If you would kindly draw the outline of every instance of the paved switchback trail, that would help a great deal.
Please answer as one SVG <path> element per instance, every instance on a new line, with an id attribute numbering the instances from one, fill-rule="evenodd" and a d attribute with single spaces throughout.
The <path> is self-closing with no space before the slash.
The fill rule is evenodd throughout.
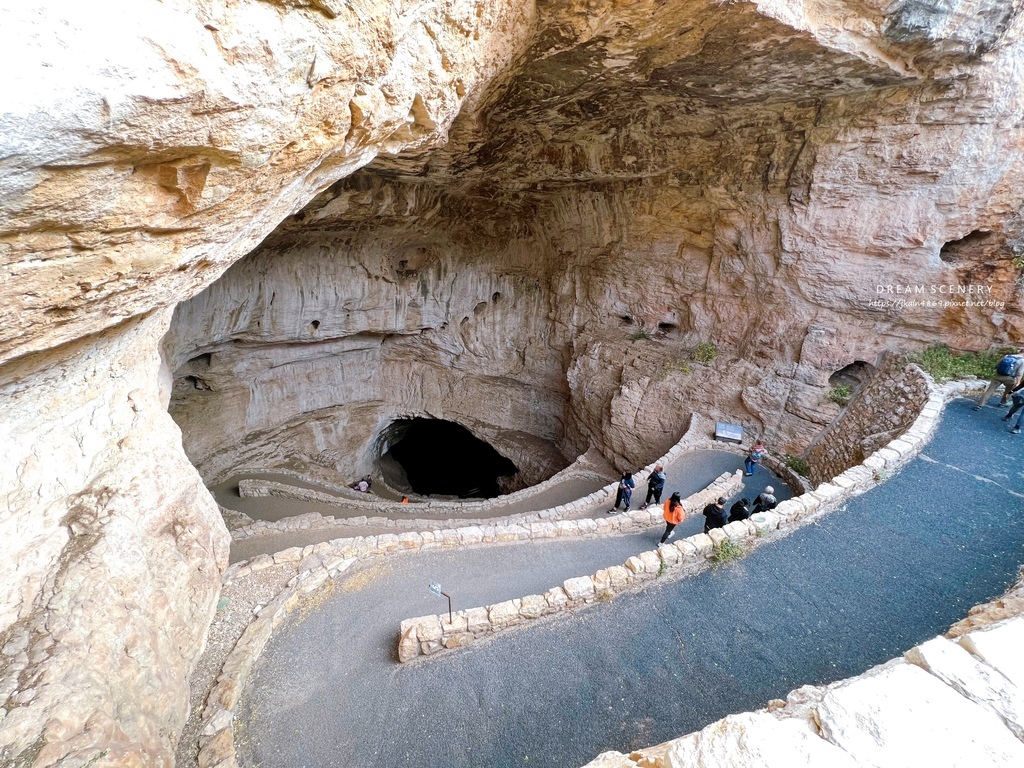
<path id="1" fill-rule="evenodd" d="M 401 666 L 394 659 L 398 620 L 442 610 L 443 604 L 425 590 L 428 579 L 438 579 L 455 598 L 457 610 L 542 591 L 561 583 L 560 568 L 582 576 L 653 545 L 653 531 L 607 540 L 516 545 L 392 558 L 352 575 L 337 590 L 278 630 L 261 658 L 239 712 L 237 741 L 244 764 L 266 768 L 537 766 L 564 768 L 581 765 L 608 748 L 625 752 L 692 732 L 727 714 L 761 707 L 800 685 L 824 683 L 855 675 L 946 629 L 972 606 L 1003 592 L 1024 559 L 1024 436 L 1009 435 L 994 408 L 974 414 L 969 400 L 951 402 L 935 440 L 895 478 L 830 515 L 727 566 L 592 606 L 573 615 L 538 622 L 470 648 Z"/>

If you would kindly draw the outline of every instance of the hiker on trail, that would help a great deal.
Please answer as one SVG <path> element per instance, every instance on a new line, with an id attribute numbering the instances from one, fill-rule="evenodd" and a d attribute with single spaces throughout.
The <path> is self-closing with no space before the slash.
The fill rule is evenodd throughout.
<path id="1" fill-rule="evenodd" d="M 640 507 L 641 510 L 646 509 L 653 499 L 655 503 L 661 503 L 661 497 L 666 480 L 663 465 L 659 463 L 654 468 L 648 479 L 648 487 L 645 501 Z"/>
<path id="2" fill-rule="evenodd" d="M 704 508 L 703 513 L 706 519 L 704 529 L 704 533 L 708 533 L 711 529 L 724 527 L 727 523 L 727 514 L 725 510 L 726 499 L 723 497 L 719 497 L 716 502 L 709 504 Z"/>
<path id="3" fill-rule="evenodd" d="M 368 493 L 370 490 L 372 484 L 372 480 L 368 475 L 361 480 L 353 486 L 352 485 L 353 489 L 359 492 Z"/>
<path id="4" fill-rule="evenodd" d="M 979 411 L 987 402 L 990 396 L 995 393 L 999 386 L 1003 386 L 1004 393 L 1000 401 L 1000 406 L 1005 405 L 1010 396 L 1011 392 L 1019 386 L 1024 375 L 1024 349 L 1021 353 L 1005 355 L 996 366 L 995 372 L 974 410 Z"/>
<path id="5" fill-rule="evenodd" d="M 1017 411 L 1021 411 L 1021 415 L 1019 416 L 1016 425 L 1009 431 L 1013 434 L 1020 434 L 1022 425 L 1024 422 L 1024 383 L 1020 383 L 1014 390 L 1011 396 L 1012 404 L 1010 411 L 1003 417 L 1002 421 L 1010 421 L 1013 416 Z"/>
<path id="6" fill-rule="evenodd" d="M 660 541 L 659 546 L 666 543 L 668 539 L 672 536 L 674 528 L 679 524 L 685 520 L 686 514 L 685 510 L 682 504 L 679 492 L 673 492 L 668 501 L 663 504 L 663 516 L 666 522 L 666 529 Z"/>
<path id="7" fill-rule="evenodd" d="M 744 461 L 745 469 L 745 476 L 753 476 L 757 463 L 764 457 L 766 450 L 762 443 L 758 441 L 753 445 Z"/>
<path id="8" fill-rule="evenodd" d="M 751 514 L 748 498 L 742 498 L 734 503 L 730 509 L 729 514 L 728 523 L 745 520 L 749 518 Z"/>
<path id="9" fill-rule="evenodd" d="M 774 494 L 774 488 L 771 486 L 766 486 L 764 492 L 758 495 L 754 502 L 752 513 L 767 511 L 774 509 L 779 503 Z"/>
<path id="10" fill-rule="evenodd" d="M 630 506 L 632 492 L 635 487 L 635 483 L 633 479 L 631 471 L 624 471 L 618 485 L 615 504 L 613 508 L 607 512 L 610 514 L 618 511 L 620 505 L 624 505 L 624 511 L 628 511 Z"/>

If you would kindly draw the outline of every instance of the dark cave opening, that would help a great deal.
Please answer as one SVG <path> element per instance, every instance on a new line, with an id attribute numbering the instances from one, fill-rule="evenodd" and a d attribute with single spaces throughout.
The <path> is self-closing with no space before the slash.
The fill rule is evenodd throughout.
<path id="1" fill-rule="evenodd" d="M 518 473 L 514 463 L 497 452 L 492 446 L 476 437 L 466 428 L 456 423 L 438 419 L 415 418 L 395 421 L 386 430 L 384 436 L 388 448 L 381 458 L 396 461 L 404 471 L 410 490 L 424 496 L 432 495 L 491 498 L 502 494 L 498 479 Z"/>

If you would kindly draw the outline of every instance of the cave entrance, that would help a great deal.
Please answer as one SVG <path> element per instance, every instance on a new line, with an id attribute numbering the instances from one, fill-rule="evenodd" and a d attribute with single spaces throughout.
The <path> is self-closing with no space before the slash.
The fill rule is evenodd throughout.
<path id="1" fill-rule="evenodd" d="M 491 498 L 502 494 L 500 478 L 506 478 L 519 472 L 516 465 L 490 445 L 476 437 L 466 428 L 454 422 L 427 418 L 395 420 L 381 435 L 381 466 L 389 482 L 399 490 L 407 488 L 417 494 L 427 496 L 431 495 Z M 401 471 L 385 471 L 388 465 Z"/>

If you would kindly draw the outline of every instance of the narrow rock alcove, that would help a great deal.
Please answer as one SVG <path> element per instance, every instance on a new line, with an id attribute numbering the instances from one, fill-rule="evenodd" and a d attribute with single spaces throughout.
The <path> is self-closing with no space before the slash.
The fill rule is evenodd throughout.
<path id="1" fill-rule="evenodd" d="M 947 242 L 941 247 L 939 257 L 942 262 L 953 264 L 961 264 L 967 262 L 981 262 L 995 257 L 997 251 L 1001 245 L 1000 239 L 991 232 L 976 230 L 959 239 Z"/>
<path id="2" fill-rule="evenodd" d="M 842 385 L 848 388 L 852 394 L 862 387 L 875 373 L 876 367 L 865 361 L 857 360 L 837 370 L 829 376 L 828 382 L 830 386 Z"/>
<path id="3" fill-rule="evenodd" d="M 516 465 L 489 444 L 458 423 L 439 419 L 414 418 L 395 421 L 382 432 L 380 443 L 382 450 L 380 466 L 386 481 L 400 491 L 410 491 L 423 496 L 431 495 L 490 498 L 501 494 L 518 472 Z"/>

